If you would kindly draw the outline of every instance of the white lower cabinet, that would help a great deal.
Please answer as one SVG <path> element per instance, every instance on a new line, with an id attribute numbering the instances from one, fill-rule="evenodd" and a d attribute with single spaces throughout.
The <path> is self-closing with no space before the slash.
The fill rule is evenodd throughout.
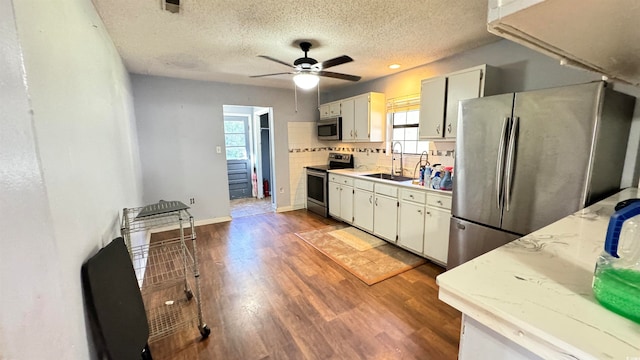
<path id="1" fill-rule="evenodd" d="M 447 264 L 449 237 L 450 215 L 450 210 L 445 208 L 439 208 L 428 206 L 426 208 L 424 228 L 425 228 L 424 241 L 424 255 L 429 258 L 443 265 Z"/>
<path id="2" fill-rule="evenodd" d="M 398 199 L 397 198 L 376 194 L 374 200 L 374 234 L 385 239 L 395 243 L 397 239 Z"/>
<path id="3" fill-rule="evenodd" d="M 339 218 L 348 223 L 353 223 L 353 198 L 354 194 L 353 183 L 353 179 L 342 176 L 331 175 L 329 183 L 329 214 L 334 217 Z"/>
<path id="4" fill-rule="evenodd" d="M 354 206 L 353 219 L 354 219 L 353 224 L 366 231 L 373 232 L 374 224 L 374 195 L 372 191 L 363 190 L 356 187 L 354 190 L 354 195 L 353 202 Z"/>
<path id="5" fill-rule="evenodd" d="M 400 208 L 398 236 L 398 243 L 402 246 L 407 248 L 417 253 L 422 254 L 423 252 L 425 221 L 425 207 L 423 204 L 419 204 L 403 201 L 400 204 Z"/>
<path id="6" fill-rule="evenodd" d="M 367 180 L 357 177 L 344 176 L 331 173 L 329 177 L 329 214 L 333 217 L 354 225 L 361 229 L 419 254 L 441 265 L 446 266 L 448 253 L 451 196 L 447 194 L 430 192 L 425 189 L 417 188 L 411 188 Z"/>

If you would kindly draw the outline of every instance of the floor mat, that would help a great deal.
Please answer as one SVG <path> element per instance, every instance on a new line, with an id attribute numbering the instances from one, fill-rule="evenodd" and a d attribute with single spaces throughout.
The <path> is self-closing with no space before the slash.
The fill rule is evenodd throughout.
<path id="1" fill-rule="evenodd" d="M 300 238 L 327 256 L 368 285 L 372 285 L 423 264 L 426 260 L 420 257 L 353 227 L 329 226 L 321 229 L 295 234 Z"/>

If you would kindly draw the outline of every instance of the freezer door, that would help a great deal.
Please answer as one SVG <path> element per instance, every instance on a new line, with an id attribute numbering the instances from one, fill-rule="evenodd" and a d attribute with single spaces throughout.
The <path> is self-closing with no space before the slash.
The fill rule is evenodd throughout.
<path id="1" fill-rule="evenodd" d="M 447 269 L 453 268 L 463 263 L 510 242 L 521 236 L 483 226 L 452 217 L 450 224 L 449 248 L 447 265 Z"/>
<path id="2" fill-rule="evenodd" d="M 515 97 L 513 129 L 508 147 L 514 151 L 507 151 L 507 161 L 505 179 L 505 201 L 502 224 L 502 229 L 516 233 L 527 234 L 575 212 L 584 206 L 586 195 L 593 139 L 595 133 L 596 119 L 600 99 L 604 89 L 601 82 L 519 93 Z"/>
<path id="3" fill-rule="evenodd" d="M 501 223 L 502 203 L 502 175 L 504 167 L 505 149 L 513 102 L 513 94 L 504 94 L 487 97 L 461 101 L 459 107 L 459 117 L 456 147 L 455 171 L 452 204 L 452 214 L 457 217 L 499 228 Z"/>

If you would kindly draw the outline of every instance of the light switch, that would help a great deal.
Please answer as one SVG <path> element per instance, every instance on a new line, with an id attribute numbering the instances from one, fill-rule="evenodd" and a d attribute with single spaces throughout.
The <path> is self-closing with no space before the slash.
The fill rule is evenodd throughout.
<path id="1" fill-rule="evenodd" d="M 216 151 L 219 155 L 221 152 L 221 146 L 216 146 Z"/>

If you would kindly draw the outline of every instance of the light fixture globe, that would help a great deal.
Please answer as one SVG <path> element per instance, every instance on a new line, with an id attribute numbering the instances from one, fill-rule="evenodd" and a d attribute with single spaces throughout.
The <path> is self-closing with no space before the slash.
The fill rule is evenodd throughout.
<path id="1" fill-rule="evenodd" d="M 319 78 L 317 75 L 308 73 L 301 73 L 294 76 L 293 79 L 296 86 L 302 89 L 307 90 L 314 88 L 318 83 L 319 82 Z"/>

